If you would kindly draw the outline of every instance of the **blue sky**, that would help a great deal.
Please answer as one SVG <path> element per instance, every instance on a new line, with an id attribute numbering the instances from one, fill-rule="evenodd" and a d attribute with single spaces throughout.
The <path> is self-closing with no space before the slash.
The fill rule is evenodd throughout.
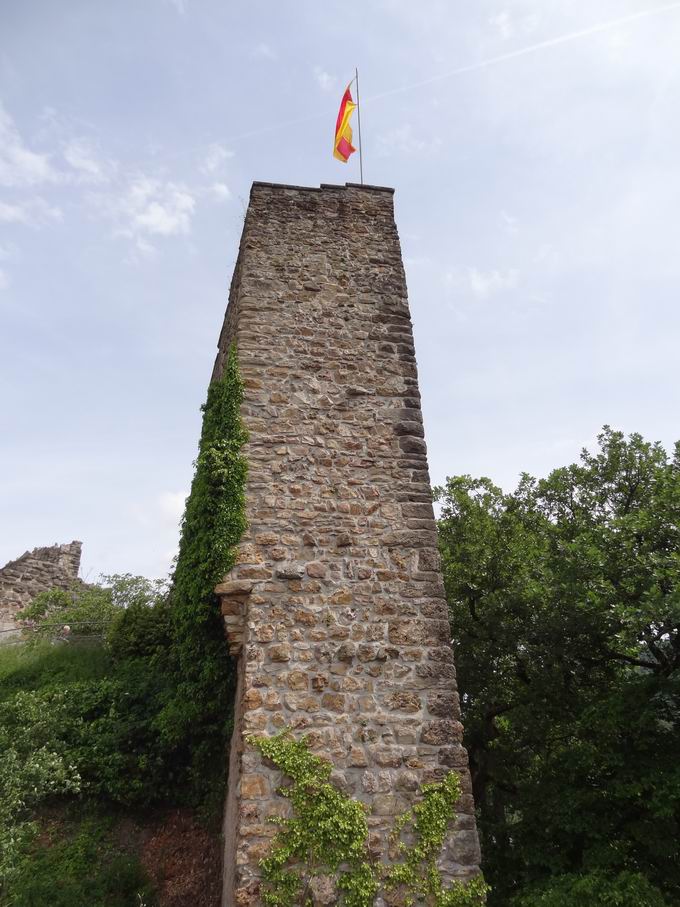
<path id="1" fill-rule="evenodd" d="M 343 87 L 360 66 L 366 182 L 393 186 L 413 314 L 432 478 L 464 472 L 488 475 L 509 490 L 523 469 L 538 475 L 574 460 L 605 422 L 671 446 L 680 436 L 680 235 L 680 4 L 645 0 L 420 0 L 233 2 L 210 0 L 30 0 L 0 4 L 0 563 L 36 545 L 83 539 L 85 575 L 125 571 L 162 576 L 176 547 L 182 505 L 191 477 L 204 400 L 251 181 L 255 179 L 309 185 L 358 180 L 358 162 L 343 166 L 331 157 L 332 131 Z"/>

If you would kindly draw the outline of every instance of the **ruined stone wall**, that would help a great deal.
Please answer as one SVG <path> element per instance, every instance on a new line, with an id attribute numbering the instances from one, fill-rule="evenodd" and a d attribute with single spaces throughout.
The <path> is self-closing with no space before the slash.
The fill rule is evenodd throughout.
<path id="1" fill-rule="evenodd" d="M 11 561 L 0 570 L 0 630 L 9 630 L 15 628 L 15 615 L 22 608 L 29 604 L 38 593 L 53 588 L 68 588 L 77 580 L 80 567 L 82 545 L 81 541 L 74 541 L 69 544 L 37 548 L 25 553 L 15 560 Z"/>
<path id="2" fill-rule="evenodd" d="M 219 376 L 230 343 L 236 340 L 245 387 L 243 414 L 248 430 L 247 532 L 240 547 L 237 566 L 218 587 L 232 652 L 239 656 L 239 684 L 225 825 L 225 906 L 259 904 L 258 864 L 275 829 L 265 821 L 286 806 L 275 793 L 281 777 L 244 741 L 247 734 L 274 734 L 285 726 L 309 737 L 313 750 L 333 760 L 335 783 L 370 805 L 371 849 L 384 860 L 393 819 L 413 802 L 421 785 L 458 770 L 464 791 L 459 818 L 443 856 L 444 877 L 468 878 L 477 872 L 479 857 L 466 753 L 462 746 L 458 699 L 429 482 L 410 315 L 391 190 L 364 186 L 306 188 L 254 183 L 215 369 Z"/>

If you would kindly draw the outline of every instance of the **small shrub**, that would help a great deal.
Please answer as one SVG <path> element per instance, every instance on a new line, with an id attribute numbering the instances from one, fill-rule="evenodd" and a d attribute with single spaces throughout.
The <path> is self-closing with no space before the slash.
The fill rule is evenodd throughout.
<path id="1" fill-rule="evenodd" d="M 116 661 L 128 659 L 162 657 L 169 651 L 172 638 L 172 625 L 171 614 L 167 601 L 163 600 L 153 604 L 135 602 L 117 614 L 109 627 L 106 638 L 107 649 Z"/>

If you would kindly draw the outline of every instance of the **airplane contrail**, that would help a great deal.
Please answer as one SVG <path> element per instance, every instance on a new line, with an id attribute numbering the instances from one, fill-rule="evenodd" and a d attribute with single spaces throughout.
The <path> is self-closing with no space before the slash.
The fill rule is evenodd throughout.
<path id="1" fill-rule="evenodd" d="M 532 54 L 551 47 L 567 43 L 618 27 L 622 25 L 680 9 L 680 0 L 672 3 L 598 23 L 588 27 L 512 51 L 470 64 L 421 80 L 376 94 L 362 100 L 362 104 L 377 101 L 390 96 L 409 91 L 460 75 L 480 70 L 526 55 Z M 227 144 L 275 132 L 282 129 L 304 124 L 329 116 L 328 111 L 317 113 L 258 128 L 219 140 Z M 190 152 L 186 150 L 178 153 L 182 155 Z"/>
<path id="2" fill-rule="evenodd" d="M 526 55 L 532 54 L 544 49 L 566 43 L 598 33 L 603 32 L 622 25 L 675 10 L 680 9 L 680 2 L 676 2 L 659 7 L 631 14 L 597 24 L 569 33 L 471 64 L 400 87 L 385 91 L 365 99 L 363 103 L 370 102 L 445 80 L 456 76 L 490 67 L 509 60 Z"/>

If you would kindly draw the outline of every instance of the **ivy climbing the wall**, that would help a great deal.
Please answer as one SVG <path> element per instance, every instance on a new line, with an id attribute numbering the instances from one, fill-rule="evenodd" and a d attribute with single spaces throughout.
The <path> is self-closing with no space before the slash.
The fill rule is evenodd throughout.
<path id="1" fill-rule="evenodd" d="M 310 752 L 305 738 L 296 740 L 286 730 L 272 737 L 252 737 L 248 740 L 293 782 L 278 791 L 292 804 L 292 816 L 274 820 L 280 827 L 269 853 L 261 862 L 265 884 L 262 899 L 265 907 L 310 907 L 315 880 L 330 876 L 337 892 L 337 903 L 347 907 L 372 907 L 379 891 L 399 889 L 404 907 L 477 907 L 484 904 L 487 888 L 481 876 L 465 883 L 455 881 L 448 886 L 443 881 L 436 862 L 453 819 L 460 794 L 458 776 L 452 772 L 440 783 L 423 786 L 421 801 L 396 821 L 394 835 L 401 862 L 387 867 L 372 859 L 368 846 L 367 805 L 345 794 L 330 783 L 331 764 Z M 409 839 L 408 844 L 401 840 L 402 834 Z"/>
<path id="2" fill-rule="evenodd" d="M 173 655 L 181 679 L 175 695 L 165 708 L 161 720 L 163 731 L 170 739 L 183 740 L 190 754 L 192 783 L 196 788 L 213 789 L 216 804 L 221 800 L 224 771 L 224 757 L 229 729 L 228 717 L 233 696 L 233 670 L 226 646 L 215 586 L 233 566 L 236 546 L 246 528 L 245 505 L 246 460 L 242 453 L 247 433 L 240 416 L 243 389 L 236 349 L 231 346 L 222 376 L 210 385 L 206 402 L 195 472 L 182 523 L 179 552 L 174 573 L 170 604 L 173 633 Z"/>

